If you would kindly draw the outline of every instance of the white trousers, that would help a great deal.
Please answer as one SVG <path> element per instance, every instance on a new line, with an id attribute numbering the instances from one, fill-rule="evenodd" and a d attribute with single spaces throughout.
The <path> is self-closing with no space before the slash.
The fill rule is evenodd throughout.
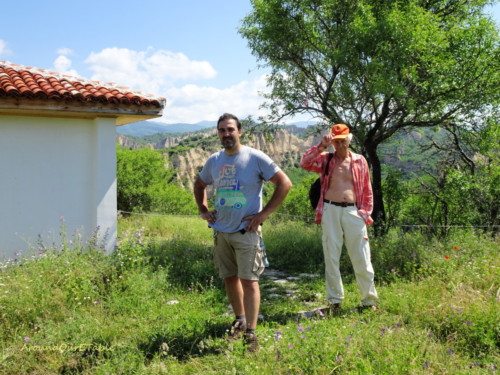
<path id="1" fill-rule="evenodd" d="M 340 260 L 343 242 L 345 243 L 355 274 L 362 298 L 361 302 L 365 306 L 375 305 L 378 298 L 374 283 L 374 271 L 371 263 L 370 254 L 370 249 L 366 225 L 364 221 L 359 215 L 355 206 L 345 207 L 336 206 L 332 204 L 324 203 L 322 222 L 322 229 L 323 233 L 322 237 L 325 262 L 325 271 L 327 298 L 328 303 L 341 303 L 344 298 L 344 292 L 340 270 Z"/>

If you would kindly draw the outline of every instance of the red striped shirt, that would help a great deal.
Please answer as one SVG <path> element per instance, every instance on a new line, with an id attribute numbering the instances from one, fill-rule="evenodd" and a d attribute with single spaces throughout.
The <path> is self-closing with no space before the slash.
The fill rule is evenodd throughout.
<path id="1" fill-rule="evenodd" d="M 364 220 L 366 225 L 370 225 L 374 222 L 370 215 L 373 209 L 373 195 L 368 164 L 365 158 L 361 155 L 349 151 L 351 158 L 351 169 L 353 180 L 354 191 L 358 213 Z M 301 160 L 300 165 L 303 169 L 314 172 L 319 173 L 321 180 L 321 190 L 319 202 L 316 211 L 315 222 L 320 225 L 323 212 L 323 198 L 328 189 L 329 179 L 323 177 L 324 168 L 328 160 L 328 153 L 321 153 L 317 145 L 310 148 L 303 156 Z M 331 175 L 335 166 L 335 158 L 332 158 L 329 165 L 328 175 Z"/>

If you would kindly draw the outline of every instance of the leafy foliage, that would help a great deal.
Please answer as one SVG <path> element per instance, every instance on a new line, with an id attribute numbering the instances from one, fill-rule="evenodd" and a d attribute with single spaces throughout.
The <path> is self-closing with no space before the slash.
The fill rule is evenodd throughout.
<path id="1" fill-rule="evenodd" d="M 382 170 L 377 147 L 394 135 L 407 128 L 431 127 L 448 125 L 460 129 L 485 126 L 489 118 L 498 123 L 499 54 L 498 31 L 493 22 L 481 14 L 487 0 L 461 1 L 410 1 L 402 2 L 358 0 L 354 1 L 326 0 L 252 0 L 253 12 L 244 18 L 240 32 L 257 58 L 272 69 L 268 82 L 271 89 L 266 106 L 271 112 L 269 122 L 279 122 L 282 118 L 307 112 L 329 124 L 342 122 L 349 125 L 359 146 L 372 168 L 374 197 L 374 218 L 377 225 L 385 220 L 382 184 Z"/>
<path id="2" fill-rule="evenodd" d="M 196 214 L 195 204 L 190 193 L 175 184 L 175 171 L 166 169 L 163 155 L 158 151 L 147 148 L 135 150 L 123 150 L 117 146 L 117 197 L 119 210 L 130 212 L 154 212 L 176 214 Z"/>
<path id="3" fill-rule="evenodd" d="M 467 131 L 451 132 L 451 137 L 441 137 L 430 140 L 430 146 L 438 157 L 434 167 L 428 166 L 422 169 L 421 174 L 406 182 L 394 181 L 384 187 L 391 193 L 391 186 L 396 187 L 401 191 L 406 191 L 409 196 L 401 206 L 400 216 L 395 222 L 410 224 L 419 224 L 427 226 L 427 231 L 435 235 L 446 236 L 451 226 L 477 226 L 493 233 L 498 233 L 498 214 L 500 210 L 500 176 L 498 148 L 500 133 L 500 127 L 489 124 L 478 132 L 474 128 Z M 426 151 L 424 157 L 430 152 Z"/>
<path id="4" fill-rule="evenodd" d="M 498 176 L 483 175 L 478 178 L 473 179 L 470 174 L 448 167 L 439 178 L 429 177 L 420 179 L 418 183 L 414 182 L 408 185 L 411 193 L 403 208 L 401 218 L 402 222 L 426 225 L 431 233 L 443 236 L 450 230 L 450 226 L 483 226 L 485 230 L 489 229 L 495 232 L 499 229 L 494 227 L 499 223 L 496 214 L 499 208 L 498 199 Z"/>

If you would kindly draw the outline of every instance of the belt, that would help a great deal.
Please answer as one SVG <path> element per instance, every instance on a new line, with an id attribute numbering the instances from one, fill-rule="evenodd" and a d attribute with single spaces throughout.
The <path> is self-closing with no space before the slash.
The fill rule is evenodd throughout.
<path id="1" fill-rule="evenodd" d="M 355 206 L 355 203 L 341 202 L 337 202 L 325 199 L 322 201 L 325 203 L 331 204 L 337 206 L 344 207 Z"/>

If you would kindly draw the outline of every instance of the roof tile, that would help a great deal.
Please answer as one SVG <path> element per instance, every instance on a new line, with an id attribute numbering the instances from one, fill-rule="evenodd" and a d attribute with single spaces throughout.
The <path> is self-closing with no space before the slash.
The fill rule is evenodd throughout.
<path id="1" fill-rule="evenodd" d="M 58 100 L 129 105 L 134 105 L 160 108 L 164 107 L 164 98 L 154 96 L 131 90 L 122 86 L 117 86 L 113 84 L 87 80 L 41 69 L 19 65 L 4 61 L 0 61 L 0 97 L 35 98 L 46 100 Z"/>

